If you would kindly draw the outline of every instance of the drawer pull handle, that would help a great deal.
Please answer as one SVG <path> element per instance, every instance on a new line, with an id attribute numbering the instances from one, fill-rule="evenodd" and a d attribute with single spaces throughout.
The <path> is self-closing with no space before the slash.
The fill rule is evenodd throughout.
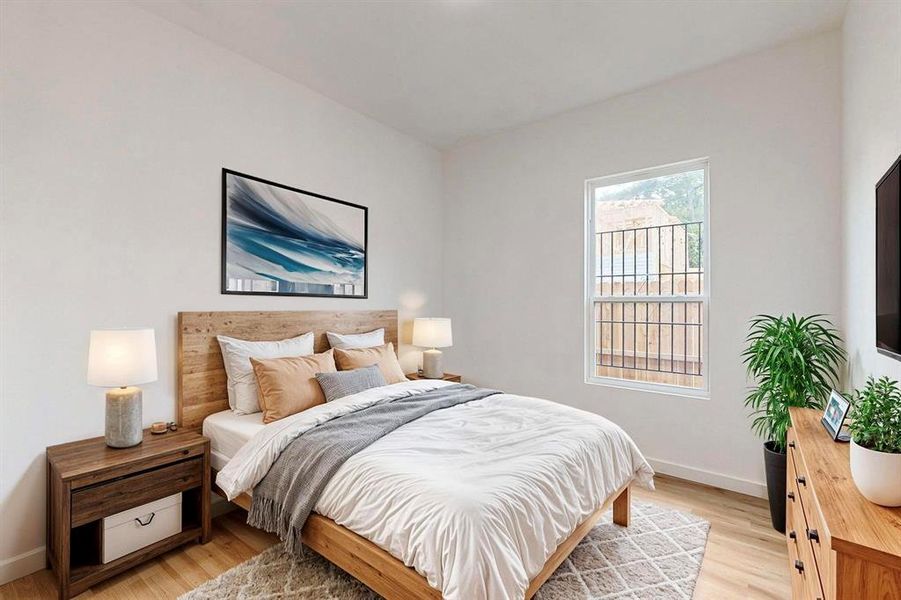
<path id="1" fill-rule="evenodd" d="M 796 532 L 797 531 L 793 530 L 789 532 L 788 537 L 793 540 L 796 540 L 797 536 Z"/>
<path id="2" fill-rule="evenodd" d="M 795 448 L 796 446 L 794 441 L 790 441 L 788 444 L 788 447 L 791 448 Z"/>
<path id="3" fill-rule="evenodd" d="M 800 485 L 804 485 L 806 488 L 806 477 L 804 476 L 799 476 L 798 478 L 797 476 L 797 481 Z"/>
<path id="4" fill-rule="evenodd" d="M 803 574 L 804 570 L 804 564 L 803 562 L 799 560 L 795 560 L 794 567 L 798 572 L 799 574 Z"/>
<path id="5" fill-rule="evenodd" d="M 789 499 L 793 501 L 795 500 L 795 496 L 794 492 L 788 492 L 787 497 Z"/>
<path id="6" fill-rule="evenodd" d="M 147 518 L 146 522 L 143 522 L 140 517 L 134 519 L 139 525 L 143 527 L 149 525 L 152 521 L 155 516 L 155 512 L 151 513 L 150 512 L 149 518 Z"/>
<path id="7" fill-rule="evenodd" d="M 809 540 L 818 542 L 819 543 L 820 539 L 819 538 L 817 529 L 808 529 L 807 532 L 807 536 Z"/>

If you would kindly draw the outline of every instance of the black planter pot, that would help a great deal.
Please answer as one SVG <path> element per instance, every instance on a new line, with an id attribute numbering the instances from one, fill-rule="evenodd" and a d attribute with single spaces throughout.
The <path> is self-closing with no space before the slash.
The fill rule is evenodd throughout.
<path id="1" fill-rule="evenodd" d="M 767 486 L 772 526 L 781 533 L 785 534 L 786 490 L 786 453 L 774 451 L 775 445 L 774 441 L 769 441 L 764 444 L 764 454 Z"/>

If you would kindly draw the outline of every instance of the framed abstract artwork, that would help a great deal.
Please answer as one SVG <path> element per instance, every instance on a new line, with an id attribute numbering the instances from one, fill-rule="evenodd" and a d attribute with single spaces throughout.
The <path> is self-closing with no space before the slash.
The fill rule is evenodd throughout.
<path id="1" fill-rule="evenodd" d="M 222 169 L 222 253 L 221 290 L 223 294 L 310 296 L 342 298 L 367 298 L 367 246 L 368 208 L 359 205 L 284 185 L 227 169 Z"/>

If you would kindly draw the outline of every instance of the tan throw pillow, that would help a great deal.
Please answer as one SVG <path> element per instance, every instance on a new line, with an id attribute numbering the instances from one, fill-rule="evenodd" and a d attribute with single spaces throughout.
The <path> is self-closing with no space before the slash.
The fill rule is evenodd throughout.
<path id="1" fill-rule="evenodd" d="M 334 349 L 335 359 L 338 369 L 343 371 L 367 367 L 374 364 L 378 366 L 387 384 L 402 382 L 407 380 L 399 363 L 394 351 L 393 343 L 389 343 L 382 346 L 353 349 Z"/>
<path id="2" fill-rule="evenodd" d="M 259 387 L 259 401 L 263 414 L 263 422 L 267 424 L 324 403 L 325 399 L 322 391 L 316 379 L 316 373 L 336 372 L 333 350 L 322 353 L 307 356 L 266 359 L 250 358 Z"/>

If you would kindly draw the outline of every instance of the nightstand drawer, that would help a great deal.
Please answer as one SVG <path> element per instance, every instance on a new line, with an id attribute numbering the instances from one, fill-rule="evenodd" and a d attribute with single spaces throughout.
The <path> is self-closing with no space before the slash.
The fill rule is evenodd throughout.
<path id="1" fill-rule="evenodd" d="M 122 512 L 103 519 L 102 559 L 104 564 L 181 532 L 182 528 L 182 494 L 178 493 Z"/>
<path id="2" fill-rule="evenodd" d="M 203 477 L 203 458 L 195 458 L 170 465 L 79 490 L 72 494 L 71 511 L 72 526 L 76 527 L 145 503 L 196 487 L 201 484 Z"/>

